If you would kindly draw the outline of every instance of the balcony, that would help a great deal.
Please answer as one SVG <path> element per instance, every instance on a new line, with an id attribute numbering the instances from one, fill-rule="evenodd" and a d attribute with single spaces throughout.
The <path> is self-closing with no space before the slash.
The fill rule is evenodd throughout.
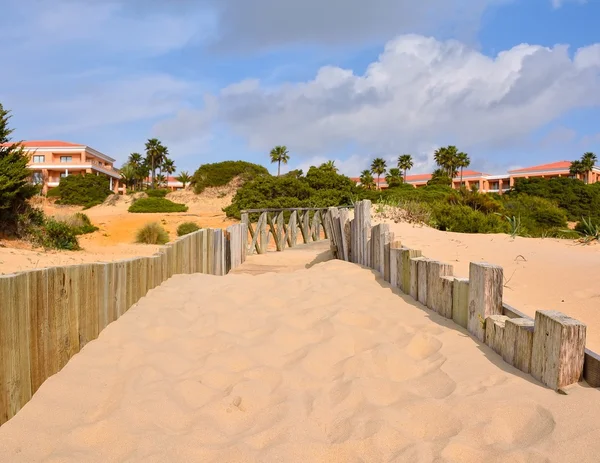
<path id="1" fill-rule="evenodd" d="M 68 162 L 59 162 L 61 161 L 54 162 L 32 163 L 28 164 L 29 169 L 37 171 L 41 170 L 60 171 L 70 170 L 79 171 L 88 169 L 108 175 L 114 178 L 120 178 L 120 174 L 119 171 L 110 166 L 101 165 L 100 161 L 91 160 L 81 161 L 75 160 Z"/>

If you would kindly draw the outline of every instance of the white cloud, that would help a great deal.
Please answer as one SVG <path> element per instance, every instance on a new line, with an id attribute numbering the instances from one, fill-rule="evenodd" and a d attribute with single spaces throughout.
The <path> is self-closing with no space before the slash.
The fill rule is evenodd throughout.
<path id="1" fill-rule="evenodd" d="M 569 3 L 586 4 L 588 0 L 551 0 L 552 6 L 556 9 L 560 8 L 565 5 L 563 4 Z"/>
<path id="2" fill-rule="evenodd" d="M 241 83 L 224 89 L 216 96 L 212 112 L 219 121 L 247 140 L 251 149 L 263 152 L 283 141 L 295 155 L 327 157 L 328 153 L 338 152 L 351 144 L 366 157 L 376 155 L 396 156 L 401 153 L 431 153 L 433 146 L 456 144 L 467 150 L 473 147 L 495 149 L 522 138 L 573 108 L 600 105 L 600 61 L 597 44 L 581 49 L 571 59 L 566 46 L 550 48 L 532 45 L 520 45 L 491 58 L 456 41 L 443 42 L 417 35 L 406 35 L 389 42 L 377 61 L 373 62 L 362 76 L 338 67 L 323 67 L 311 81 L 267 87 L 255 81 Z"/>

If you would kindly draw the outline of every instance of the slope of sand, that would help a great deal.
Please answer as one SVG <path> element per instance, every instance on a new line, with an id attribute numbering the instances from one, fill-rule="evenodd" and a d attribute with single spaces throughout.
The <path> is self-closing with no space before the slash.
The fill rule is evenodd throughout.
<path id="1" fill-rule="evenodd" d="M 498 234 L 491 235 L 448 233 L 425 227 L 417 227 L 404 223 L 390 224 L 396 238 L 408 247 L 421 250 L 426 257 L 453 264 L 456 276 L 469 277 L 469 262 L 485 261 L 504 267 L 504 301 L 533 317 L 537 309 L 558 310 L 584 322 L 588 325 L 588 346 L 600 353 L 600 245 L 582 245 L 570 240 L 521 238 Z"/>
<path id="2" fill-rule="evenodd" d="M 28 405 L 0 429 L 0 462 L 142 462 L 146 463 L 183 462 L 508 462 L 597 462 L 600 449 L 600 403 L 598 391 L 577 384 L 566 396 L 550 391 L 503 363 L 498 356 L 447 321 L 392 292 L 368 270 L 334 260 L 292 273 L 225 276 L 188 275 L 175 277 L 151 293 L 76 355 L 60 373 L 48 379 Z"/>

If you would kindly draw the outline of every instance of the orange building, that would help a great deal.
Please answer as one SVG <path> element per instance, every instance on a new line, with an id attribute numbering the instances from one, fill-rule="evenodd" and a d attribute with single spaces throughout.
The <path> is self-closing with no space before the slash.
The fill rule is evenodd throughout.
<path id="1" fill-rule="evenodd" d="M 22 143 L 30 159 L 28 167 L 32 172 L 32 182 L 42 185 L 42 192 L 46 193 L 48 189 L 58 186 L 61 178 L 71 175 L 92 174 L 108 176 L 110 184 L 110 189 L 117 193 L 119 192 L 120 182 L 120 172 L 114 168 L 114 159 L 88 146 L 60 141 L 46 140 L 44 141 L 26 141 Z M 2 146 L 9 146 L 9 143 Z"/>
<path id="2" fill-rule="evenodd" d="M 574 176 L 570 174 L 571 161 L 560 161 L 557 162 L 512 170 L 507 172 L 506 174 L 494 175 L 476 171 L 468 170 L 463 171 L 462 180 L 462 186 L 469 188 L 475 186 L 481 192 L 497 193 L 501 194 L 507 191 L 514 186 L 515 180 L 519 178 L 555 178 L 562 177 L 577 178 L 589 184 L 595 183 L 600 181 L 600 167 L 594 167 L 590 173 Z M 405 182 L 418 188 L 426 185 L 431 178 L 431 174 L 419 174 L 415 175 L 408 175 Z M 461 186 L 460 173 L 452 182 L 452 188 L 457 189 Z M 380 188 L 384 189 L 388 186 L 384 178 L 380 178 Z M 360 184 L 360 178 L 351 178 L 358 184 Z M 376 177 L 374 182 L 377 183 Z"/>

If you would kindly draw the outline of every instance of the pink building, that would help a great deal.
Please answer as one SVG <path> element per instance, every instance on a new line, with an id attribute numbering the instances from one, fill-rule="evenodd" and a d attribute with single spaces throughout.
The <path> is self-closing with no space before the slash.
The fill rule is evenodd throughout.
<path id="1" fill-rule="evenodd" d="M 120 180 L 120 172 L 114 168 L 114 159 L 88 146 L 60 141 L 46 140 L 44 141 L 26 141 L 22 143 L 30 159 L 28 167 L 32 172 L 32 182 L 41 185 L 44 194 L 51 188 L 58 186 L 61 178 L 71 175 L 92 174 L 105 176 L 109 178 L 110 189 L 117 193 L 119 192 Z"/>

